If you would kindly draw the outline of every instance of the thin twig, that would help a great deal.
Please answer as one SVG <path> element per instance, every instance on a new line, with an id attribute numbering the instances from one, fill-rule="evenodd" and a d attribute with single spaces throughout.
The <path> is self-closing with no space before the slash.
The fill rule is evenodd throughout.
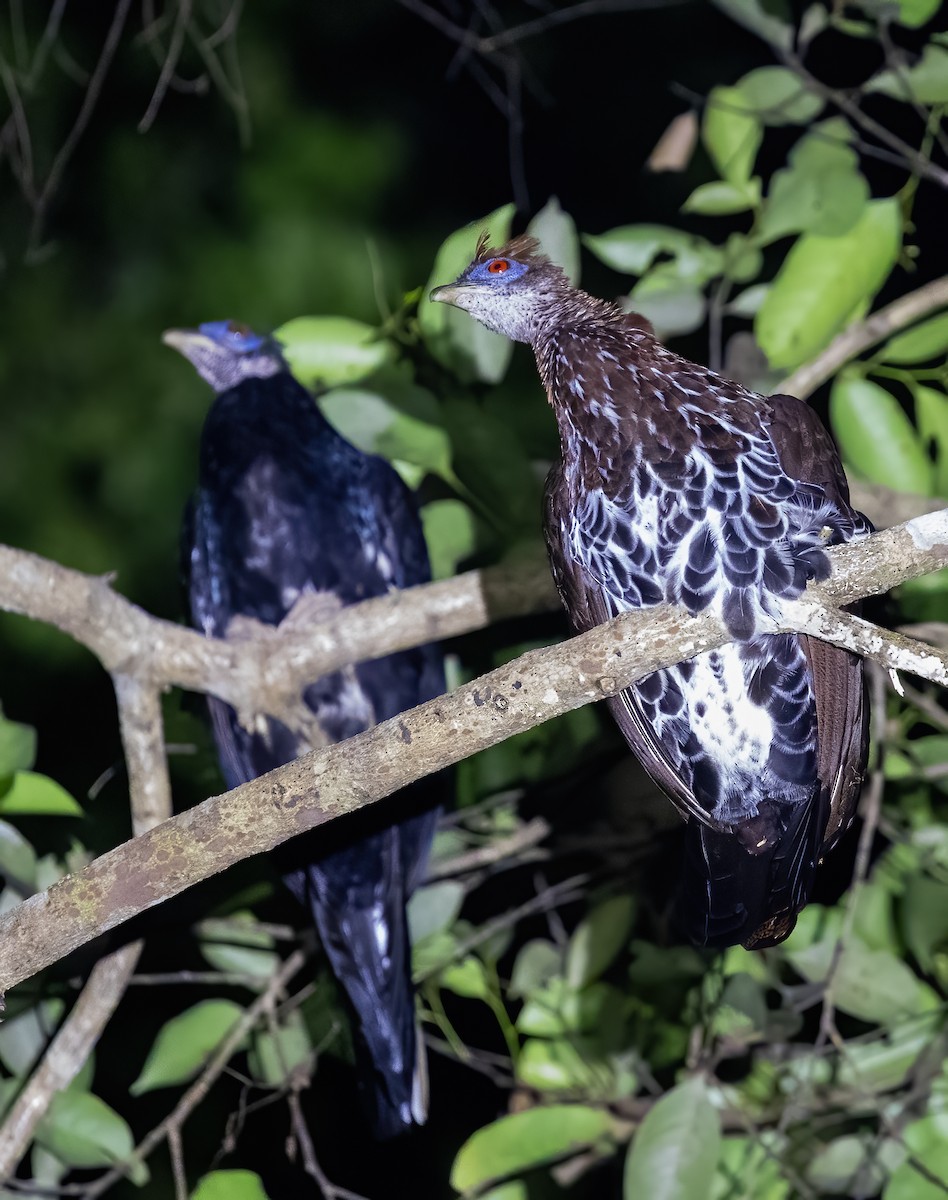
<path id="1" fill-rule="evenodd" d="M 90 1185 L 83 1193 L 86 1200 L 95 1200 L 126 1175 L 133 1166 L 144 1162 L 156 1147 L 167 1138 L 172 1130 L 179 1132 L 195 1108 L 205 1097 L 241 1043 L 273 1003 L 276 997 L 305 963 L 307 955 L 304 950 L 295 950 L 282 964 L 272 977 L 266 989 L 244 1012 L 218 1047 L 196 1081 L 189 1087 L 168 1116 L 147 1135 L 128 1158 Z"/>

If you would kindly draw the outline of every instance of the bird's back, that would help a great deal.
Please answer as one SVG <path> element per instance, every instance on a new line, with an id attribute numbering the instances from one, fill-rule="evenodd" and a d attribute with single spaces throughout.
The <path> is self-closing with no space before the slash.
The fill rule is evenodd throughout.
<path id="1" fill-rule="evenodd" d="M 408 491 L 388 464 L 355 448 L 332 429 L 310 396 L 287 372 L 264 379 L 249 378 L 216 398 L 202 433 L 199 479 L 188 536 L 189 596 L 193 621 L 209 635 L 220 636 L 253 628 L 246 619 L 273 626 L 426 581 L 430 576 L 420 521 Z M 400 821 L 394 822 L 392 804 L 315 832 L 291 844 L 285 864 L 287 885 L 312 912 L 328 955 L 356 1015 L 371 1081 L 364 1090 L 378 1133 L 385 1137 L 424 1119 L 424 1102 L 416 1069 L 417 1048 L 405 904 L 424 869 L 444 784 L 435 779 L 406 790 L 394 802 Z M 429 645 L 345 669 L 311 682 L 303 696 L 327 741 L 340 741 L 444 691 L 442 657 Z M 233 787 L 297 756 L 309 747 L 285 725 L 269 718 L 242 725 L 231 707 L 211 699 L 212 724 L 226 780 Z"/>
<path id="2" fill-rule="evenodd" d="M 809 638 L 765 633 L 782 597 L 798 596 L 809 579 L 827 574 L 826 546 L 866 532 L 869 526 L 851 507 L 835 449 L 809 408 L 789 398 L 765 399 L 665 351 L 648 333 L 617 330 L 578 351 L 575 342 L 551 354 L 554 406 L 579 411 L 562 466 L 550 476 L 547 535 L 563 597 L 578 627 L 585 628 L 624 611 L 666 601 L 722 617 L 736 641 L 645 678 L 609 703 L 620 728 L 646 768 L 689 818 L 681 916 L 693 941 L 764 946 L 785 937 L 809 893 L 832 811 L 851 810 L 860 773 L 858 762 L 865 726 L 861 662 L 845 652 L 814 647 Z M 846 721 L 835 721 L 829 710 L 846 709 Z"/>

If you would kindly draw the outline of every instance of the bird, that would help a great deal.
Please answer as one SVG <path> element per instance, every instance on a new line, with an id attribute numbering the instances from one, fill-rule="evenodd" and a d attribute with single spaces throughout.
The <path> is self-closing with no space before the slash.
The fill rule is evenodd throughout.
<path id="1" fill-rule="evenodd" d="M 528 235 L 494 248 L 482 235 L 473 259 L 455 281 L 433 289 L 430 299 L 460 307 L 493 331 L 530 345 L 558 427 L 561 455 L 546 479 L 544 530 L 555 581 L 574 631 L 583 632 L 623 612 L 669 603 L 722 619 L 732 642 L 642 678 L 607 702 L 632 752 L 686 820 L 677 921 L 695 944 L 765 949 L 786 939 L 811 894 L 816 866 L 849 826 L 866 768 L 869 716 L 861 658 L 805 635 L 769 632 L 782 599 L 799 596 L 809 580 L 824 580 L 830 571 L 827 547 L 868 535 L 872 526 L 850 503 L 846 477 L 831 437 L 809 405 L 795 397 L 761 395 L 673 352 L 659 341 L 647 319 L 576 288 Z"/>
<path id="2" fill-rule="evenodd" d="M 164 332 L 163 341 L 186 357 L 216 394 L 202 427 L 197 488 L 184 522 L 182 552 L 191 621 L 205 636 L 239 636 L 303 620 L 431 579 L 427 550 L 415 499 L 385 460 L 357 449 L 333 428 L 310 393 L 292 376 L 277 340 L 226 319 Z M 445 787 L 443 778 L 433 777 L 402 791 L 381 811 L 363 812 L 302 836 L 283 881 L 311 914 L 331 966 L 353 1013 L 360 1090 L 378 1138 L 389 1138 L 424 1122 L 428 1105 L 425 1060 L 416 1025 L 406 902 L 422 879 Z M 218 699 L 208 697 L 212 729 L 225 782 L 233 788 L 297 757 L 318 741 L 337 743 L 445 691 L 443 656 L 435 645 L 424 645 L 309 680 L 301 694 L 318 732 L 305 735 L 270 716 L 246 717 Z"/>

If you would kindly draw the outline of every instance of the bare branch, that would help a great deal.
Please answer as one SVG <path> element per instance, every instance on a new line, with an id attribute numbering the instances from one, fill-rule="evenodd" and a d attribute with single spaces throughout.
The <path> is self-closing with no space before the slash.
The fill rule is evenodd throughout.
<path id="1" fill-rule="evenodd" d="M 107 930 L 237 862 L 399 790 L 415 780 L 572 709 L 616 693 L 636 679 L 730 640 L 721 622 L 708 613 L 692 618 L 673 608 L 664 606 L 627 614 L 559 645 L 532 651 L 452 693 L 411 710 L 341 744 L 321 749 L 184 813 L 110 852 L 0 918 L 0 984 L 4 991 Z M 948 509 L 830 551 L 835 572 L 829 580 L 807 589 L 807 595 L 825 604 L 842 605 L 948 563 Z"/>
<path id="2" fill-rule="evenodd" d="M 299 626 L 259 639 L 236 641 L 206 638 L 192 629 L 156 619 L 114 592 L 108 580 L 83 574 L 20 550 L 0 545 L 0 608 L 52 624 L 91 650 L 109 671 L 136 677 L 158 688 L 174 685 L 215 695 L 244 711 L 248 708 L 292 719 L 304 683 L 350 664 L 478 629 L 501 619 L 556 609 L 560 605 L 545 562 L 495 567 L 373 599 L 338 611 L 315 625 Z"/>
<path id="3" fill-rule="evenodd" d="M 780 383 L 777 390 L 804 399 L 808 397 L 842 367 L 859 355 L 891 334 L 948 305 L 948 276 L 943 276 L 892 302 L 862 321 L 856 322 L 836 337 L 816 358 L 800 367 Z"/>

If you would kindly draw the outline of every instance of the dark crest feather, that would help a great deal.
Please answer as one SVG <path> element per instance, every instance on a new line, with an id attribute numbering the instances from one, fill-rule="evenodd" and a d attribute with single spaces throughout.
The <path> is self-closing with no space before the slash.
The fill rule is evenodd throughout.
<path id="1" fill-rule="evenodd" d="M 526 234 L 519 235 L 497 248 L 490 246 L 490 234 L 486 230 L 479 236 L 473 262 L 480 263 L 496 257 L 508 257 L 522 262 L 528 260 L 535 262 L 547 261 L 540 251 L 540 244 L 538 239 Z"/>

